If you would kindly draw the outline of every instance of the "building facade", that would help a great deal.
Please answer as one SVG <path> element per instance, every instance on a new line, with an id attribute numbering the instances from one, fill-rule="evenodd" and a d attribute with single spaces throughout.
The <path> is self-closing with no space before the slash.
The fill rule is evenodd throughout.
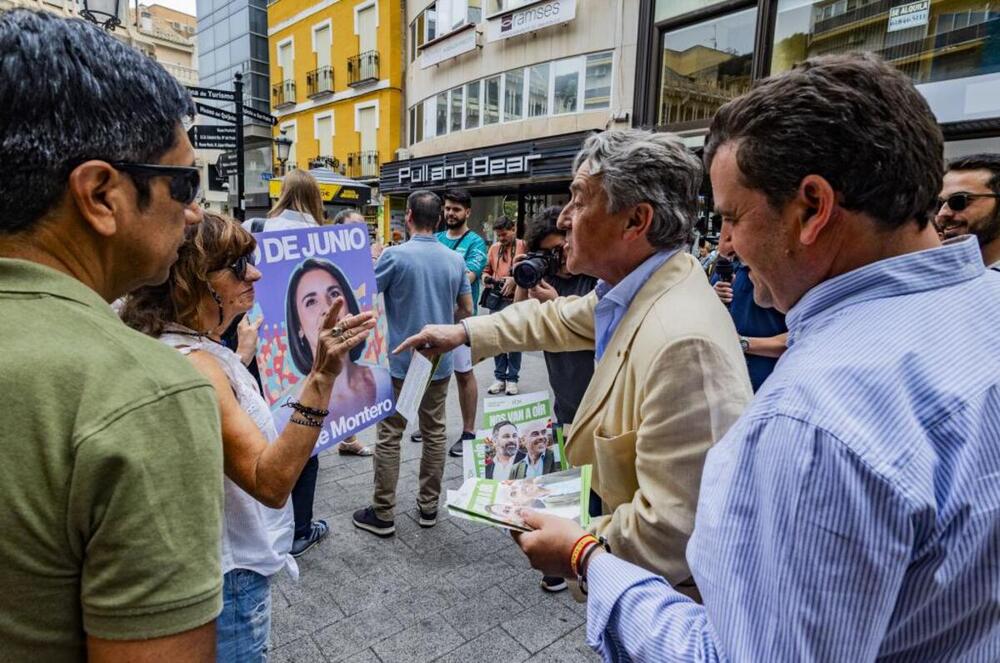
<path id="1" fill-rule="evenodd" d="M 141 51 L 161 64 L 183 85 L 193 85 L 198 84 L 197 53 L 194 29 L 195 17 L 158 5 L 139 5 L 139 14 L 127 3 L 121 3 L 120 24 L 112 34 L 129 45 Z M 80 18 L 80 13 L 84 8 L 83 2 L 76 0 L 0 0 L 0 11 L 17 7 L 48 11 L 65 17 Z"/>
<path id="2" fill-rule="evenodd" d="M 270 111 L 266 0 L 197 0 L 197 42 L 199 46 L 198 66 L 201 87 L 232 91 L 235 73 L 242 73 L 244 87 L 243 104 L 266 113 Z M 272 143 L 270 126 L 246 117 L 243 129 L 245 170 L 244 181 L 246 217 L 260 216 L 269 209 L 268 182 L 271 175 Z M 230 211 L 236 208 L 236 177 L 220 178 L 215 164 L 222 150 L 198 150 L 199 160 L 205 163 L 207 179 L 206 198 L 211 207 Z M 218 120 L 199 115 L 198 123 L 202 125 L 220 124 Z M 234 110 L 233 104 L 210 102 L 215 106 L 230 111 Z"/>
<path id="3" fill-rule="evenodd" d="M 719 106 L 748 89 L 753 81 L 787 69 L 812 56 L 859 51 L 875 52 L 911 77 L 939 120 L 946 139 L 945 158 L 983 151 L 1000 152 L 1000 4 L 985 0 L 642 0 L 640 9 L 639 46 L 636 77 L 635 124 L 679 133 L 696 150 L 702 145 L 712 115 Z"/>
<path id="4" fill-rule="evenodd" d="M 406 148 L 381 168 L 380 189 L 387 200 L 384 213 L 392 219 L 394 240 L 402 239 L 405 197 L 415 189 L 428 188 L 439 191 L 452 187 L 465 187 L 473 195 L 472 227 L 491 240 L 494 219 L 503 215 L 523 221 L 545 206 L 567 202 L 573 157 L 590 131 L 629 126 L 632 109 L 639 0 L 588 2 L 581 0 L 419 0 L 406 3 Z"/>
<path id="5" fill-rule="evenodd" d="M 275 170 L 329 168 L 355 180 L 377 186 L 380 166 L 392 160 L 401 143 L 403 127 L 403 28 L 402 2 L 385 0 L 277 0 L 268 7 L 268 29 L 271 64 L 271 108 L 279 123 L 274 129 L 275 138 L 282 134 L 293 142 L 286 163 L 275 163 Z M 384 237 L 388 227 L 378 221 L 377 204 L 363 210 L 375 234 Z M 329 201 L 327 207 L 331 215 L 344 205 Z M 378 201 L 378 193 L 373 191 L 373 200 Z"/>

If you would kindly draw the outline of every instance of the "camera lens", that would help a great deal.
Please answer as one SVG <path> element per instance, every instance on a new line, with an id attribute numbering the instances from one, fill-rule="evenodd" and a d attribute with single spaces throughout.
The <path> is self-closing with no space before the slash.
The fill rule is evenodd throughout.
<path id="1" fill-rule="evenodd" d="M 523 260 L 514 266 L 512 274 L 516 284 L 521 287 L 527 289 L 535 287 L 542 280 L 547 268 L 547 262 L 543 257 L 535 256 Z"/>

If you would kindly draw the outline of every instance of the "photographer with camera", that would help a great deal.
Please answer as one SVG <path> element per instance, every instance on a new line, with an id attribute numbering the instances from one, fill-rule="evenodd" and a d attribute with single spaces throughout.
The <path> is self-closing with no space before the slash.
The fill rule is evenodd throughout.
<path id="1" fill-rule="evenodd" d="M 478 305 L 495 313 L 499 312 L 512 303 L 515 290 L 515 284 L 511 272 L 516 257 L 525 253 L 525 241 L 516 238 L 516 224 L 514 220 L 502 215 L 492 225 L 498 240 L 488 248 L 487 261 L 482 278 L 484 289 Z M 516 395 L 521 361 L 521 352 L 507 352 L 494 355 L 495 372 L 495 381 L 487 390 L 489 394 L 505 393 L 509 395 Z"/>
<path id="2" fill-rule="evenodd" d="M 529 252 L 516 259 L 512 275 L 516 283 L 514 303 L 530 298 L 543 303 L 560 297 L 585 296 L 596 287 L 597 279 L 587 275 L 570 273 L 566 267 L 565 234 L 557 225 L 562 208 L 558 206 L 550 206 L 538 213 L 530 222 L 525 240 Z M 571 423 L 594 372 L 595 359 L 593 350 L 544 352 L 548 375 L 554 396 L 554 410 L 557 423 L 561 425 Z"/>
<path id="3" fill-rule="evenodd" d="M 515 259 L 512 275 L 516 283 L 514 303 L 531 298 L 543 303 L 561 297 L 582 297 L 588 295 L 597 286 L 597 278 L 583 274 L 573 275 L 567 268 L 564 247 L 567 235 L 557 225 L 563 207 L 550 205 L 533 217 L 527 230 L 525 241 L 529 252 Z M 550 384 L 554 397 L 555 424 L 560 427 L 571 423 L 594 373 L 595 355 L 593 350 L 545 351 L 544 356 Z M 565 589 L 567 585 L 563 578 L 544 576 L 541 585 L 545 591 L 556 592 Z"/>

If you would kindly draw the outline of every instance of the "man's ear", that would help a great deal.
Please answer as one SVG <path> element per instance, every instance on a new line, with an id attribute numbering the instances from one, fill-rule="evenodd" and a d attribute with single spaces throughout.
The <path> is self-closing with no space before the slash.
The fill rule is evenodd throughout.
<path id="1" fill-rule="evenodd" d="M 645 237 L 652 223 L 654 215 L 653 207 L 648 203 L 643 202 L 636 205 L 632 210 L 627 218 L 624 230 L 624 238 L 631 239 Z"/>
<path id="2" fill-rule="evenodd" d="M 98 234 L 105 237 L 113 236 L 118 230 L 115 215 L 115 209 L 125 204 L 124 185 L 124 176 L 104 161 L 92 160 L 79 165 L 71 171 L 67 184 L 67 193 L 84 221 Z"/>
<path id="3" fill-rule="evenodd" d="M 817 241 L 824 230 L 828 227 L 835 215 L 837 200 L 836 192 L 826 179 L 818 175 L 807 175 L 800 183 L 796 197 L 796 201 L 801 210 L 801 216 L 799 238 L 801 243 L 805 245 L 812 245 Z"/>

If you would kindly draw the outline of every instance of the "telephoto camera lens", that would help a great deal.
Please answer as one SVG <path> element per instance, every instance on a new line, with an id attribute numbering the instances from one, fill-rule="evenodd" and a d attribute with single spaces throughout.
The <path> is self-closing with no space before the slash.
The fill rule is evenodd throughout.
<path id="1" fill-rule="evenodd" d="M 524 259 L 515 265 L 512 274 L 516 284 L 520 287 L 527 289 L 533 288 L 542 280 L 547 268 L 547 262 L 543 257 L 537 256 Z"/>

